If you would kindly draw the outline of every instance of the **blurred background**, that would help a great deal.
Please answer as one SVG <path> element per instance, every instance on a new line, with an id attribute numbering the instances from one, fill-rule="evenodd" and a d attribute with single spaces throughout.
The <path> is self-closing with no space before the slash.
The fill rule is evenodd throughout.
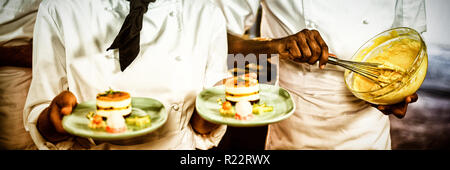
<path id="1" fill-rule="evenodd" d="M 409 105 L 407 113 L 403 119 L 399 119 L 394 116 L 390 115 L 392 149 L 450 149 L 450 68 L 450 38 L 450 19 L 450 0 L 426 0 L 427 30 L 423 35 L 427 48 L 429 63 L 426 79 L 418 92 L 419 99 L 416 103 Z M 252 150 L 263 149 L 267 127 L 258 127 L 254 128 L 229 128 L 219 148 L 244 150 L 248 149 Z M 246 32 L 246 38 L 252 38 L 259 37 L 260 26 L 256 23 L 251 29 Z M 258 20 L 255 22 L 260 24 L 260 18 L 261 10 L 260 8 Z M 251 66 L 246 69 L 252 69 Z M 270 75 L 276 75 L 275 72 Z"/>
<path id="2" fill-rule="evenodd" d="M 450 149 L 450 70 L 447 68 L 450 68 L 450 22 L 448 18 L 450 17 L 450 1 L 446 0 L 426 0 L 427 27 L 427 32 L 422 34 L 427 45 L 427 49 L 429 60 L 428 72 L 425 80 L 418 92 L 419 99 L 416 103 L 409 105 L 406 117 L 402 119 L 397 119 L 391 116 L 391 131 L 392 149 Z"/>

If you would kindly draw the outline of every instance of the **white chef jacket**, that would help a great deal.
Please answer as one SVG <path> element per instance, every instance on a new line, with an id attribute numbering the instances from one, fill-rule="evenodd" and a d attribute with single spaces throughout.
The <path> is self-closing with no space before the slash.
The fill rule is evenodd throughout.
<path id="1" fill-rule="evenodd" d="M 328 64 L 323 71 L 318 68 L 318 64 L 312 65 L 297 62 L 279 59 L 278 84 L 290 91 L 296 105 L 295 113 L 290 118 L 269 126 L 265 149 L 391 149 L 389 117 L 357 98 L 346 88 L 343 76 L 344 69 Z M 258 7 L 261 3 L 262 8 L 261 37 L 279 38 L 294 34 L 304 29 L 315 29 L 319 31 L 322 37 L 329 47 L 330 52 L 344 59 L 350 59 L 355 52 L 368 40 L 377 34 L 390 28 L 402 26 L 411 27 L 422 33 L 426 30 L 425 9 L 424 0 L 368 0 L 364 1 L 352 0 L 331 1 L 327 0 L 250 0 L 246 1 L 234 0 L 215 0 L 222 9 L 228 21 L 228 31 L 235 34 L 243 34 L 255 19 Z"/>
<path id="2" fill-rule="evenodd" d="M 118 33 L 125 18 L 129 11 L 129 2 L 125 0 L 60 0 L 56 1 L 44 0 L 39 7 L 35 28 L 33 44 L 33 77 L 24 112 L 24 116 L 27 121 L 25 125 L 30 131 L 32 138 L 40 149 L 69 149 L 75 147 L 74 142 L 79 140 L 74 139 L 54 144 L 45 141 L 37 130 L 36 123 L 39 115 L 49 104 L 54 97 L 64 90 L 68 89 L 74 94 L 79 102 L 94 100 L 97 94 L 110 88 L 129 92 L 132 97 L 148 97 L 156 99 L 163 103 L 168 113 L 168 120 L 162 127 L 146 136 L 123 141 L 105 142 L 100 144 L 95 140 L 92 149 L 207 149 L 217 145 L 226 130 L 226 126 L 221 126 L 208 135 L 199 135 L 194 132 L 189 122 L 193 112 L 196 95 L 204 88 L 212 86 L 217 82 L 227 76 L 226 61 L 227 51 L 226 22 L 219 8 L 209 1 L 167 0 L 159 0 L 150 4 L 143 20 L 143 26 L 140 37 L 140 53 L 132 63 L 121 73 L 118 58 L 118 50 L 106 51 Z"/>

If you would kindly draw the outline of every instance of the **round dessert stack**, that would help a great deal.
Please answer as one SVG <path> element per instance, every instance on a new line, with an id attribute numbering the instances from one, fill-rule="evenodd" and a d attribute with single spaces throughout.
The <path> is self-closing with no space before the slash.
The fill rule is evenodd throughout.
<path id="1" fill-rule="evenodd" d="M 104 117 L 109 117 L 113 115 L 117 115 L 126 116 L 130 114 L 131 114 L 132 109 L 131 102 L 131 98 L 129 93 L 120 91 L 114 91 L 110 90 L 103 93 L 101 93 L 97 95 L 96 100 L 96 114 L 101 116 Z"/>
<path id="2" fill-rule="evenodd" d="M 252 103 L 255 103 L 259 101 L 260 97 L 259 90 L 259 86 L 256 73 L 249 73 L 247 74 L 246 74 L 235 77 L 230 78 L 226 80 L 225 84 L 225 88 L 226 100 L 231 102 L 234 104 L 240 101 L 248 101 Z"/>

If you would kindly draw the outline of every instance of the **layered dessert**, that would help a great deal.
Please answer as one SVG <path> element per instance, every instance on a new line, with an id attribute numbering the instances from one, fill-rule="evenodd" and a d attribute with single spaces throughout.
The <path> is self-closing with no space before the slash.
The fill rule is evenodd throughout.
<path id="1" fill-rule="evenodd" d="M 110 117 L 114 115 L 126 116 L 130 115 L 132 110 L 131 103 L 131 99 L 130 94 L 126 92 L 109 90 L 103 93 L 98 94 L 96 98 L 96 114 L 106 118 Z"/>
<path id="2" fill-rule="evenodd" d="M 126 92 L 120 91 L 114 91 L 110 89 L 110 90 L 103 93 L 99 93 L 96 98 L 96 112 L 93 111 L 88 113 L 86 116 L 90 121 L 88 127 L 93 130 L 105 131 L 111 133 L 122 133 L 128 131 L 133 131 L 138 130 L 149 127 L 151 123 L 150 115 L 134 114 L 132 116 L 132 104 L 130 94 Z"/>
<path id="3" fill-rule="evenodd" d="M 226 100 L 229 101 L 234 104 L 241 101 L 247 101 L 252 103 L 256 103 L 259 101 L 260 97 L 259 90 L 259 86 L 256 73 L 247 73 L 249 74 L 245 74 L 227 79 L 225 83 L 225 90 Z"/>

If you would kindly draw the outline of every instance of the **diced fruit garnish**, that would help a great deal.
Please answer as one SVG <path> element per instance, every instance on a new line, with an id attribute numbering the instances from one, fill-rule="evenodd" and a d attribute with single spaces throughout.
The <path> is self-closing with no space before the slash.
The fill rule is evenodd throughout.
<path id="1" fill-rule="evenodd" d="M 93 118 L 92 122 L 96 124 L 98 124 L 102 122 L 103 120 L 102 116 L 99 115 L 95 115 Z"/>
<path id="2" fill-rule="evenodd" d="M 125 121 L 126 119 L 126 124 L 132 125 L 135 124 L 136 120 L 135 118 L 126 118 Z"/>
<path id="3" fill-rule="evenodd" d="M 88 125 L 88 127 L 95 130 L 98 129 L 105 129 L 106 127 L 106 122 L 102 120 L 98 122 L 94 123 L 94 120 L 93 119 Z"/>
<path id="4" fill-rule="evenodd" d="M 90 121 L 95 115 L 95 113 L 91 111 L 92 112 L 89 112 L 86 116 Z"/>
<path id="5" fill-rule="evenodd" d="M 141 119 L 137 119 L 136 122 L 136 126 L 140 127 L 144 127 L 146 125 L 150 123 L 150 121 L 149 117 L 145 117 Z"/>
<path id="6" fill-rule="evenodd" d="M 255 114 L 260 114 L 264 112 L 269 112 L 273 111 L 273 107 L 271 106 L 266 106 L 265 102 L 264 104 L 258 105 L 259 104 L 254 104 L 253 107 L 252 113 Z"/>
<path id="7" fill-rule="evenodd" d="M 219 110 L 220 114 L 224 116 L 234 116 L 235 114 L 235 112 L 233 108 L 232 108 L 228 110 L 222 109 Z"/>
<path id="8" fill-rule="evenodd" d="M 106 129 L 107 132 L 113 133 L 114 131 L 111 127 L 107 126 Z"/>
<path id="9" fill-rule="evenodd" d="M 222 99 L 223 98 L 218 98 L 217 101 L 218 104 L 221 105 L 223 104 Z"/>
<path id="10" fill-rule="evenodd" d="M 223 101 L 222 108 L 222 109 L 227 110 L 228 110 L 232 109 L 232 105 L 229 101 L 225 101 L 224 103 Z"/>
<path id="11" fill-rule="evenodd" d="M 269 107 L 264 107 L 263 110 L 265 112 L 269 112 L 273 110 L 273 107 L 271 106 L 267 106 Z"/>
<path id="12" fill-rule="evenodd" d="M 258 114 L 262 113 L 262 111 L 261 107 L 254 107 L 252 111 L 253 114 Z"/>
<path id="13" fill-rule="evenodd" d="M 148 116 L 138 117 L 132 117 L 126 118 L 126 123 L 129 125 L 134 125 L 140 128 L 146 127 L 146 126 L 150 125 L 151 121 L 150 116 L 146 115 Z"/>
<path id="14" fill-rule="evenodd" d="M 246 116 L 242 116 L 238 114 L 235 114 L 235 119 L 242 120 L 249 120 L 253 118 L 254 117 L 253 114 L 250 114 Z"/>
<path id="15" fill-rule="evenodd" d="M 112 133 L 118 133 L 126 131 L 126 127 L 118 128 L 112 128 L 109 126 L 107 126 L 106 129 L 107 132 Z"/>
<path id="16" fill-rule="evenodd" d="M 86 116 L 90 121 L 88 125 L 88 127 L 95 130 L 100 129 L 105 129 L 106 127 L 106 123 L 103 119 L 102 116 L 98 115 L 94 115 L 96 114 L 93 112 L 89 112 Z"/>

